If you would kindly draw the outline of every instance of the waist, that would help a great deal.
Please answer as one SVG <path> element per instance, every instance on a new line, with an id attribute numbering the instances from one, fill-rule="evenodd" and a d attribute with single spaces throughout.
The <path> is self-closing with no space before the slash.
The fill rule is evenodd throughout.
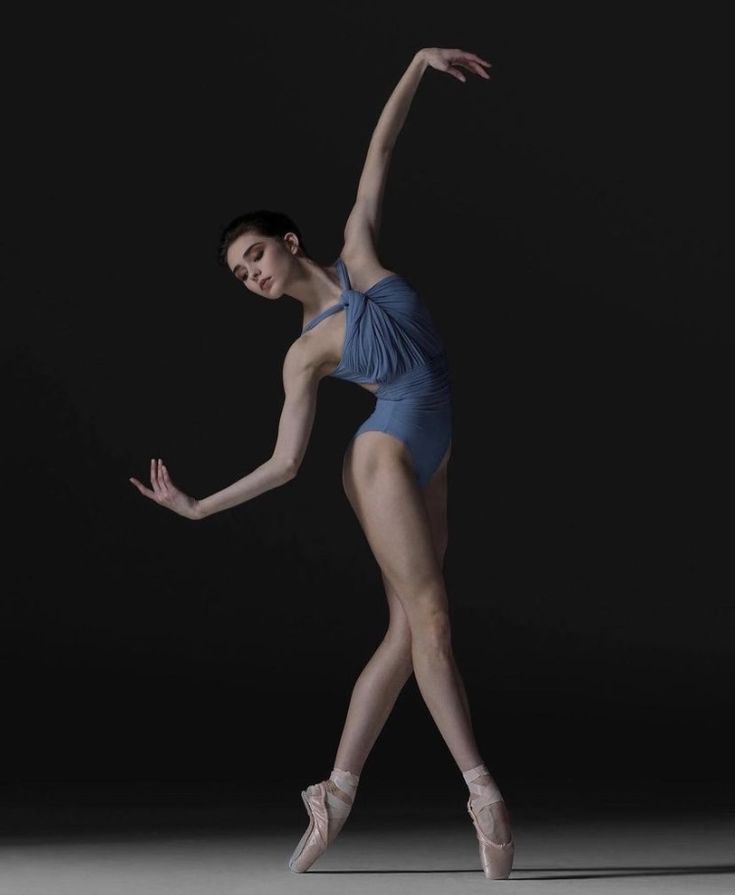
<path id="1" fill-rule="evenodd" d="M 376 397 L 381 400 L 417 401 L 437 403 L 447 402 L 451 401 L 451 377 L 446 353 L 442 352 L 387 382 L 381 384 L 375 393 Z"/>

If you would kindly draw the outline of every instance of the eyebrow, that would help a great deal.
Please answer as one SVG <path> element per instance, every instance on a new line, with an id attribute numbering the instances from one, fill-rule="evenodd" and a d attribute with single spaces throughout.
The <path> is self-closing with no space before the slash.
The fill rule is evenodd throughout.
<path id="1" fill-rule="evenodd" d="M 262 245 L 262 242 L 257 242 L 252 244 L 248 249 L 243 252 L 242 257 L 244 258 L 249 255 L 252 250 L 259 245 Z M 232 269 L 232 273 L 236 275 L 239 269 L 241 269 L 243 265 L 239 263 Z"/>

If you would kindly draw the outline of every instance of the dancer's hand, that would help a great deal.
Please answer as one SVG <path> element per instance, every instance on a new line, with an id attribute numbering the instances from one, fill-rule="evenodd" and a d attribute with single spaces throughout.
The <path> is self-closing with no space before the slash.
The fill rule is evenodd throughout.
<path id="1" fill-rule="evenodd" d="M 153 500 L 160 505 L 168 508 L 180 515 L 193 520 L 200 519 L 199 501 L 180 490 L 176 487 L 170 478 L 168 471 L 162 461 L 152 459 L 150 473 L 153 490 L 148 488 L 132 476 L 129 481 L 137 487 L 141 494 Z"/>
<path id="2" fill-rule="evenodd" d="M 493 65 L 475 54 L 457 49 L 427 48 L 421 51 L 422 57 L 432 68 L 449 73 L 464 83 L 467 79 L 457 66 L 461 66 L 480 75 L 489 80 L 490 76 L 482 66 L 491 66 Z"/>

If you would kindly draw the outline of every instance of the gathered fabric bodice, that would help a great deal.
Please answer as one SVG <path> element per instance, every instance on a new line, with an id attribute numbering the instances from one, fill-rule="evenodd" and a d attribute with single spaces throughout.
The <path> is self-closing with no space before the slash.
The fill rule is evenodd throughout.
<path id="1" fill-rule="evenodd" d="M 418 399 L 444 401 L 449 398 L 451 386 L 445 347 L 435 327 L 429 311 L 418 292 L 404 276 L 390 273 L 364 292 L 352 289 L 346 266 L 340 256 L 336 263 L 343 291 L 338 302 L 324 310 L 303 327 L 302 333 L 308 331 L 328 316 L 342 310 L 346 313 L 345 335 L 341 360 L 330 376 L 360 384 L 377 383 L 376 397 L 392 400 Z"/>

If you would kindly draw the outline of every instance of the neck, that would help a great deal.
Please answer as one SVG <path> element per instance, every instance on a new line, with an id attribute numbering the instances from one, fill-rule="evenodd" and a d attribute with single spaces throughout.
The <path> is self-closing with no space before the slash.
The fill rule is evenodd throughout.
<path id="1" fill-rule="evenodd" d="M 307 258 L 302 258 L 299 262 L 293 278 L 288 284 L 287 293 L 301 303 L 307 316 L 314 316 L 338 301 L 343 291 L 335 266 L 324 267 Z"/>

